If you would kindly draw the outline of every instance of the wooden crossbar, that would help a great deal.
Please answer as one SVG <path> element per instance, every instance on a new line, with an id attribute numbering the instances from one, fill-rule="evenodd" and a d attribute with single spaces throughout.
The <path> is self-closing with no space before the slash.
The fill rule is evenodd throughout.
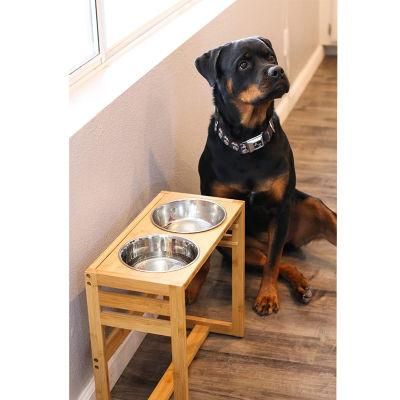
<path id="1" fill-rule="evenodd" d="M 109 335 L 106 339 L 105 349 L 106 357 L 107 362 L 123 342 L 129 334 L 132 331 L 128 330 L 119 328 L 113 328 L 113 329 Z"/>
<path id="2" fill-rule="evenodd" d="M 100 305 L 113 308 L 117 308 L 126 310 L 151 313 L 159 315 L 170 315 L 170 309 L 168 301 L 147 297 L 113 292 L 99 291 L 99 295 Z"/>
<path id="3" fill-rule="evenodd" d="M 221 240 L 218 244 L 218 246 L 223 247 L 228 247 L 232 248 L 238 246 L 238 242 L 234 240 L 233 239 L 233 233 L 225 233 Z M 234 224 L 235 229 L 232 230 L 234 233 L 237 226 L 237 224 Z"/>
<path id="4" fill-rule="evenodd" d="M 125 296 L 120 296 L 119 297 L 120 293 L 101 291 L 99 291 L 99 300 L 103 299 L 103 303 L 102 306 L 114 307 L 115 308 L 127 309 L 129 315 L 138 315 L 142 316 L 144 312 L 153 312 L 160 309 L 159 303 L 152 303 L 153 299 L 156 299 L 157 296 L 153 294 L 148 294 L 144 293 L 144 296 L 138 296 L 126 295 L 132 298 L 133 296 L 134 300 L 132 301 L 139 300 L 135 305 L 137 309 L 141 308 L 142 312 L 138 311 L 129 310 L 130 307 L 124 307 L 123 305 L 126 300 Z M 105 351 L 107 362 L 119 347 L 124 341 L 127 337 L 131 331 L 126 329 L 114 327 L 111 332 L 106 339 L 105 344 Z M 113 295 L 117 295 L 118 300 L 122 301 L 124 303 L 116 305 L 118 304 L 113 299 L 109 300 L 107 294 Z M 153 304 L 153 308 L 149 309 L 145 306 L 145 308 L 141 307 L 144 301 L 149 302 Z M 167 311 L 169 314 L 169 306 Z M 160 312 L 160 314 L 166 310 Z"/>
<path id="5" fill-rule="evenodd" d="M 108 311 L 101 311 L 100 316 L 101 324 L 103 325 L 143 332 L 156 334 L 166 336 L 171 336 L 171 326 L 169 321 L 152 318 L 149 318 L 141 316 L 120 313 Z"/>
<path id="6" fill-rule="evenodd" d="M 230 241 L 222 240 L 218 243 L 218 246 L 223 247 L 230 247 L 230 248 L 234 247 L 238 245 L 238 242 L 234 241 Z"/>
<path id="7" fill-rule="evenodd" d="M 190 365 L 201 346 L 204 342 L 207 337 L 210 329 L 206 326 L 199 325 L 195 325 L 187 339 L 187 364 Z M 173 363 L 171 363 L 161 379 L 152 393 L 148 399 L 151 400 L 168 400 L 172 395 L 174 390 L 173 373 Z"/>
<path id="8" fill-rule="evenodd" d="M 158 283 L 141 281 L 141 282 L 136 281 L 122 277 L 113 275 L 109 273 L 103 273 L 99 271 L 96 272 L 97 280 L 98 285 L 120 289 L 124 289 L 143 293 L 152 294 L 162 295 L 169 296 L 169 289 L 168 285 L 160 284 Z"/>
<path id="9" fill-rule="evenodd" d="M 208 326 L 210 331 L 214 333 L 227 334 L 232 335 L 232 323 L 227 321 L 218 320 L 201 317 L 189 315 L 187 315 L 186 318 L 187 323 L 187 327 L 191 327 L 198 324 L 199 325 Z"/>

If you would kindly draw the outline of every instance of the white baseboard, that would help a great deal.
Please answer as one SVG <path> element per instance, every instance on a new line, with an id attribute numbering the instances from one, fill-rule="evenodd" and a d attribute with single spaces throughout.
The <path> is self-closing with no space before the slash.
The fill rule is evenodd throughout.
<path id="1" fill-rule="evenodd" d="M 146 334 L 140 332 L 132 331 L 110 359 L 108 363 L 110 387 L 112 389 L 136 351 L 142 342 Z M 95 400 L 95 388 L 94 379 L 93 376 L 78 398 L 78 400 Z"/>
<path id="2" fill-rule="evenodd" d="M 304 91 L 307 85 L 316 71 L 322 61 L 324 57 L 324 50 L 322 45 L 319 45 L 312 54 L 306 64 L 300 72 L 293 83 L 291 85 L 289 92 L 285 95 L 277 106 L 276 111 L 280 119 L 280 122 L 283 123 Z"/>

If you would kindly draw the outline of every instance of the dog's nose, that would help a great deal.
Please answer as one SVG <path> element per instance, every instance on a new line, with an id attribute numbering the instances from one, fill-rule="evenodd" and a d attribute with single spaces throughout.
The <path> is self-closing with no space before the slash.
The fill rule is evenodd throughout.
<path id="1" fill-rule="evenodd" d="M 278 65 L 274 66 L 273 66 L 268 69 L 267 74 L 268 76 L 273 78 L 278 79 L 282 78 L 284 76 L 284 72 L 283 68 Z"/>

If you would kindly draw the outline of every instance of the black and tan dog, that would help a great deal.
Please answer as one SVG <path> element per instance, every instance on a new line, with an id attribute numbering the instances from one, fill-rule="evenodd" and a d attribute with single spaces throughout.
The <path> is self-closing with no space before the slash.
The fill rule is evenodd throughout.
<path id="1" fill-rule="evenodd" d="M 259 37 L 252 37 L 228 43 L 198 57 L 195 63 L 197 69 L 213 88 L 215 114 L 211 117 L 206 145 L 199 162 L 202 195 L 240 199 L 246 201 L 246 263 L 263 268 L 263 275 L 258 295 L 252 308 L 260 315 L 267 315 L 279 310 L 277 280 L 279 275 L 290 282 L 301 302 L 308 303 L 312 296 L 308 281 L 296 268 L 280 261 L 285 244 L 299 247 L 315 239 L 326 239 L 336 246 L 336 214 L 318 199 L 297 190 L 293 155 L 287 138 L 274 111 L 274 101 L 289 91 L 289 82 L 282 68 L 278 65 L 276 56 L 269 40 Z M 194 302 L 210 268 L 208 262 L 188 289 L 188 302 Z"/>

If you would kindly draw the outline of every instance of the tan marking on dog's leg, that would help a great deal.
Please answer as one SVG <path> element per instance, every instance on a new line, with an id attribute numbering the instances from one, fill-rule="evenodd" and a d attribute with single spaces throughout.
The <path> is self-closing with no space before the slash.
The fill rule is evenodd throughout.
<path id="1" fill-rule="evenodd" d="M 279 202 L 283 197 L 286 191 L 288 183 L 288 178 L 289 180 L 288 174 L 284 174 L 274 178 L 270 178 L 262 181 L 257 184 L 256 189 L 257 192 L 266 192 L 270 197 L 274 199 L 274 201 Z"/>
<path id="2" fill-rule="evenodd" d="M 299 301 L 306 304 L 310 302 L 312 297 L 312 292 L 308 281 L 300 271 L 296 267 L 286 263 L 279 263 L 279 276 L 290 284 L 294 291 Z M 262 268 L 267 264 L 268 258 L 265 250 L 268 246 L 266 244 L 250 236 L 246 236 L 246 246 L 245 259 L 246 265 L 249 265 Z"/>
<path id="3" fill-rule="evenodd" d="M 288 175 L 285 174 L 280 176 L 273 181 L 270 190 L 271 196 L 273 196 L 276 201 L 280 201 L 283 197 L 286 191 L 288 183 Z"/>
<path id="4" fill-rule="evenodd" d="M 259 249 L 252 247 L 248 247 L 246 242 L 245 255 L 245 262 L 247 265 L 251 265 L 255 266 L 262 267 L 267 263 L 268 259 L 265 253 L 264 253 Z"/>
<path id="5" fill-rule="evenodd" d="M 312 297 L 312 292 L 309 285 L 308 281 L 300 271 L 295 267 L 286 263 L 281 263 L 279 266 L 279 273 L 282 278 L 289 282 L 292 287 L 295 291 L 298 299 L 305 304 L 309 303 Z"/>

